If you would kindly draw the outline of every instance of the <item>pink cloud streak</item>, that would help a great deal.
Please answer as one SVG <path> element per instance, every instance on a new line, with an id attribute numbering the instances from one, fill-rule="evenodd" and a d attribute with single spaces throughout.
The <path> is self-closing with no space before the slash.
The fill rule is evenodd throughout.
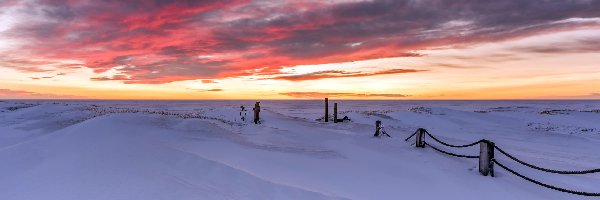
<path id="1" fill-rule="evenodd" d="M 99 76 L 91 79 L 97 81 L 116 80 L 134 84 L 157 84 L 183 80 L 202 79 L 213 79 L 249 75 L 248 71 L 260 69 L 276 74 L 285 66 L 332 63 L 392 57 L 419 56 L 411 52 L 451 45 L 464 45 L 503 40 L 580 27 L 600 26 L 595 22 L 563 22 L 571 18 L 600 18 L 600 3 L 596 1 L 565 1 L 544 2 L 511 0 L 491 4 L 479 1 L 435 1 L 430 4 L 424 4 L 417 1 L 384 1 L 328 3 L 308 2 L 284 3 L 279 2 L 223 1 L 111 1 L 102 2 L 70 0 L 40 0 L 31 2 L 5 1 L 0 8 L 20 7 L 28 23 L 20 23 L 1 33 L 2 37 L 15 39 L 25 43 L 21 48 L 3 53 L 6 59 L 0 60 L 0 65 L 24 71 L 41 71 L 40 65 L 51 64 L 57 60 L 82 60 L 85 66 L 100 74 L 119 65 L 122 74 L 111 76 Z M 467 21 L 466 25 L 448 26 L 453 21 Z M 68 68 L 65 64 L 54 63 L 57 68 Z M 280 75 L 278 79 L 293 80 Z M 329 76 L 334 78 L 347 76 Z"/>

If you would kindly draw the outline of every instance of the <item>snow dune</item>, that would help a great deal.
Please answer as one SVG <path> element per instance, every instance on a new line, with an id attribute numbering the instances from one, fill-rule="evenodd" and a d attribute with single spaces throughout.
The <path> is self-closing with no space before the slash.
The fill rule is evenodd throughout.
<path id="1" fill-rule="evenodd" d="M 599 101 L 520 101 L 516 102 L 406 101 L 340 101 L 340 111 L 351 118 L 353 122 L 333 124 L 314 121 L 322 115 L 321 101 L 263 101 L 262 124 L 257 125 L 239 120 L 239 105 L 252 106 L 249 101 L 0 101 L 0 195 L 0 199 L 226 199 L 399 199 L 410 198 L 437 199 L 509 199 L 595 199 L 558 192 L 529 183 L 499 168 L 494 178 L 481 176 L 477 171 L 477 159 L 455 158 L 440 154 L 429 148 L 419 150 L 403 140 L 419 127 L 424 127 L 439 138 L 455 144 L 463 144 L 482 139 L 490 139 L 507 151 L 528 162 L 554 169 L 584 169 L 600 167 L 600 113 L 594 112 L 600 105 Z M 532 170 L 499 156 L 500 161 L 522 173 L 553 185 L 590 192 L 600 192 L 600 174 L 578 175 L 555 175 Z M 393 138 L 372 138 L 374 120 L 382 120 Z M 444 149 L 458 153 L 474 155 L 478 153 L 478 147 L 462 149 Z M 563 110 L 547 114 L 546 110 Z"/>

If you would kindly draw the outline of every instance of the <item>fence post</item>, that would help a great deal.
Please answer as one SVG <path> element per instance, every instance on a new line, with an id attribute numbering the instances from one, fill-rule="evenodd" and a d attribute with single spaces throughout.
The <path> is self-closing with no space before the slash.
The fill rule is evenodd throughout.
<path id="1" fill-rule="evenodd" d="M 493 142 L 486 140 L 481 140 L 480 143 L 479 167 L 479 172 L 484 176 L 488 176 L 486 175 L 490 174 L 490 176 L 494 177 L 493 165 L 494 153 L 494 148 L 495 144 Z"/>
<path id="2" fill-rule="evenodd" d="M 260 107 L 259 103 L 261 102 L 256 102 L 255 105 L 254 109 L 253 107 L 254 115 L 254 123 L 257 124 L 260 122 L 260 118 L 259 115 L 260 111 Z"/>
<path id="3" fill-rule="evenodd" d="M 375 130 L 374 137 L 379 137 L 380 135 L 380 131 L 381 121 L 379 120 L 377 120 L 375 126 L 377 127 L 375 127 L 376 129 Z"/>
<path id="4" fill-rule="evenodd" d="M 328 98 L 325 98 L 325 108 L 324 121 L 327 122 L 328 122 Z"/>
<path id="5" fill-rule="evenodd" d="M 334 109 L 333 113 L 334 111 L 333 115 L 334 119 L 334 123 L 337 123 L 338 121 L 337 111 L 337 107 L 338 103 L 334 103 Z"/>
<path id="6" fill-rule="evenodd" d="M 416 147 L 419 147 L 424 148 L 425 146 L 425 140 L 424 136 L 425 132 L 423 128 L 420 128 L 417 130 L 418 132 L 416 136 L 416 144 L 415 142 Z"/>

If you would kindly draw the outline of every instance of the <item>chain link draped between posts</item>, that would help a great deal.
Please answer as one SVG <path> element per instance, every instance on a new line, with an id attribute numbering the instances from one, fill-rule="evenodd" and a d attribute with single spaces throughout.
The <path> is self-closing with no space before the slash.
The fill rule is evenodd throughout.
<path id="1" fill-rule="evenodd" d="M 521 174 L 511 169 L 500 163 L 496 160 L 494 158 L 493 162 L 502 168 L 515 175 L 528 181 L 547 188 L 559 191 L 578 195 L 589 196 L 600 196 L 600 193 L 596 193 L 584 192 L 566 189 L 546 184 L 536 180 L 532 179 Z"/>
<path id="2" fill-rule="evenodd" d="M 407 141 L 418 133 L 421 129 L 420 127 L 419 129 L 416 129 L 418 130 L 414 132 L 416 133 L 414 133 L 405 139 L 405 141 Z"/>
<path id="3" fill-rule="evenodd" d="M 439 152 L 452 156 L 466 158 L 478 158 L 481 156 L 473 156 L 457 154 L 444 151 L 435 147 L 435 146 L 430 145 L 429 143 L 425 142 L 425 146 L 426 145 Z"/>
<path id="4" fill-rule="evenodd" d="M 461 148 L 473 146 L 479 144 L 481 141 L 482 140 L 478 141 L 468 144 L 464 145 L 453 145 L 442 141 L 438 139 L 429 133 L 430 132 L 425 131 L 426 134 L 434 140 L 443 145 L 456 148 Z"/>
<path id="5" fill-rule="evenodd" d="M 563 174 L 587 174 L 600 172 L 600 169 L 583 170 L 577 171 L 568 171 L 556 170 L 544 168 L 530 164 L 520 160 L 513 156 L 507 153 L 499 147 L 495 146 L 495 149 L 509 158 L 521 164 L 534 169 L 550 173 Z"/>
<path id="6" fill-rule="evenodd" d="M 538 185 L 551 189 L 562 192 L 579 195 L 588 196 L 600 196 L 600 193 L 585 192 L 567 189 L 554 186 L 538 181 L 523 175 L 517 172 L 498 162 L 496 159 L 492 157 L 491 161 L 507 171 L 521 178 Z M 600 172 L 600 169 L 582 170 L 566 171 L 568 170 L 556 170 L 544 168 L 522 161 L 511 155 L 506 152 L 500 148 L 494 145 L 493 148 L 497 150 L 504 155 L 509 158 L 518 163 L 534 169 L 550 173 L 563 174 L 588 174 Z M 469 144 L 461 145 L 453 145 L 442 141 L 435 137 L 426 130 L 420 127 L 417 131 L 404 140 L 407 141 L 415 135 L 424 133 L 437 142 L 445 146 L 456 148 L 461 148 L 474 146 L 482 142 L 491 142 L 486 140 L 480 140 Z M 423 140 L 423 144 L 430 147 L 435 150 L 441 153 L 456 157 L 467 158 L 480 158 L 480 156 L 474 156 L 457 154 L 445 151 L 434 146 L 424 141 Z"/>

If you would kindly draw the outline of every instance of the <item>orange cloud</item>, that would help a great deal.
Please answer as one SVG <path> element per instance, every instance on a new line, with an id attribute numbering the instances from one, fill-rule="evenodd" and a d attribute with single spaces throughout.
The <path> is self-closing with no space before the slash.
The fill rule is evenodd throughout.
<path id="1" fill-rule="evenodd" d="M 25 91 L 16 90 L 4 89 L 0 89 L 0 99 L 81 99 L 88 98 L 83 96 L 65 95 L 60 95 L 44 93 L 40 93 Z"/>

